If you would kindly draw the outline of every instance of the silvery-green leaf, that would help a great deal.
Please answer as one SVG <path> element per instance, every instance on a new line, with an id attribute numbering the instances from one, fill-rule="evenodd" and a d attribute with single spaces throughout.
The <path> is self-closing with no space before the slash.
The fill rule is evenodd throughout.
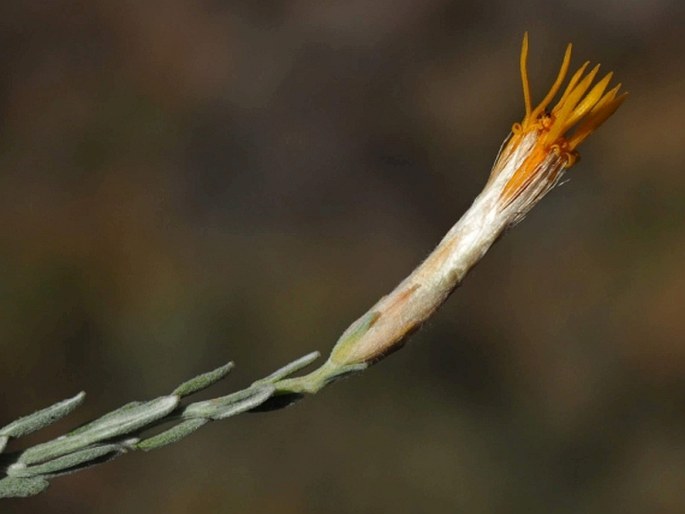
<path id="1" fill-rule="evenodd" d="M 126 451 L 121 445 L 115 444 L 105 444 L 77 451 L 35 466 L 27 466 L 13 474 L 13 476 L 27 477 L 38 476 L 50 477 L 69 473 L 85 467 L 103 462 L 122 454 Z"/>
<path id="2" fill-rule="evenodd" d="M 296 360 L 277 370 L 268 376 L 255 382 L 255 385 L 260 384 L 276 382 L 285 378 L 300 370 L 304 369 L 321 356 L 319 352 L 312 352 Z"/>
<path id="3" fill-rule="evenodd" d="M 173 411 L 178 403 L 178 396 L 167 396 L 143 403 L 134 407 L 119 411 L 116 415 L 104 417 L 89 426 L 87 430 L 66 436 L 47 443 L 40 444 L 27 450 L 20 456 L 19 461 L 28 465 L 41 463 L 86 447 L 96 442 L 127 434 L 145 426 Z"/>
<path id="4" fill-rule="evenodd" d="M 234 366 L 232 362 L 227 363 L 227 364 L 209 372 L 199 375 L 185 382 L 176 388 L 171 394 L 181 397 L 184 397 L 207 388 L 225 377 L 231 370 Z"/>
<path id="5" fill-rule="evenodd" d="M 36 495 L 46 489 L 49 485 L 48 481 L 42 478 L 36 477 L 22 478 L 7 477 L 0 479 L 0 498 L 9 498 L 28 497 Z"/>
<path id="6" fill-rule="evenodd" d="M 253 408 L 259 405 L 268 399 L 274 393 L 274 387 L 266 384 L 257 386 L 222 397 L 210 400 L 194 403 L 189 405 L 183 410 L 182 415 L 184 419 L 195 418 L 207 418 L 216 420 L 225 418 Z"/>
<path id="7" fill-rule="evenodd" d="M 7 436 L 15 438 L 21 437 L 38 430 L 55 422 L 68 414 L 81 404 L 85 397 L 85 393 L 81 392 L 73 397 L 54 404 L 48 407 L 16 420 L 8 425 L 0 429 L 0 436 Z"/>
<path id="8" fill-rule="evenodd" d="M 120 416 L 121 414 L 141 405 L 146 402 L 138 401 L 132 401 L 102 416 L 84 424 L 70 431 L 67 435 L 73 436 L 90 430 L 98 426 L 108 423 L 110 419 Z"/>
<path id="9" fill-rule="evenodd" d="M 184 421 L 173 427 L 152 437 L 142 440 L 136 445 L 138 449 L 146 451 L 159 448 L 172 443 L 176 442 L 192 433 L 210 421 L 208 419 L 198 418 Z"/>

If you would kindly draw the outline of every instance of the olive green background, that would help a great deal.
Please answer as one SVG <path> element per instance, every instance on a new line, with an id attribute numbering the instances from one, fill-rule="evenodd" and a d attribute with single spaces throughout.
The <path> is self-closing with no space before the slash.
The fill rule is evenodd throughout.
<path id="1" fill-rule="evenodd" d="M 2 0 L 0 14 L 0 424 L 86 389 L 88 403 L 64 422 L 27 440 L 35 443 L 126 402 L 165 393 L 190 376 L 235 359 L 238 368 L 213 394 L 225 394 L 312 350 L 327 351 L 348 324 L 410 272 L 470 204 L 483 185 L 502 139 L 523 113 L 517 57 L 523 31 L 531 36 L 530 72 L 534 97 L 540 99 L 556 73 L 566 42 L 574 42 L 574 68 L 588 58 L 613 71 L 631 95 L 620 111 L 581 147 L 582 159 L 559 187 L 493 249 L 433 320 L 401 351 L 367 372 L 284 411 L 246 415 L 207 427 L 180 444 L 149 454 L 137 454 L 58 480 L 39 498 L 3 502 L 2 513 L 420 513 L 685 513 L 685 113 L 684 4 L 678 0 L 475 1 L 418 0 L 182 1 Z"/>

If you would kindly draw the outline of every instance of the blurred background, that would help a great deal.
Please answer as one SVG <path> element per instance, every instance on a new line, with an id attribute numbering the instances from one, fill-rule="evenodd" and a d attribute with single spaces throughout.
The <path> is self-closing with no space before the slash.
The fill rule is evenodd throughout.
<path id="1" fill-rule="evenodd" d="M 0 10 L 0 424 L 86 389 L 87 404 L 64 422 L 25 441 L 34 444 L 126 402 L 166 393 L 186 378 L 235 359 L 238 369 L 209 394 L 227 393 L 314 349 L 327 352 L 344 328 L 413 269 L 469 205 L 485 181 L 500 144 L 524 110 L 517 64 L 522 33 L 530 31 L 530 72 L 535 99 L 542 97 L 557 71 L 566 42 L 574 42 L 574 67 L 587 59 L 604 64 L 632 96 L 582 148 L 583 159 L 523 223 L 501 240 L 433 320 L 400 352 L 363 374 L 283 411 L 246 415 L 210 426 L 179 444 L 148 454 L 137 454 L 55 481 L 47 492 L 31 500 L 3 502 L 3 513 L 227 512 L 236 513 L 456 512 L 475 513 L 685 513 L 685 126 L 684 3 L 676 0 L 477 1 L 417 0 L 260 1 L 2 0 Z"/>

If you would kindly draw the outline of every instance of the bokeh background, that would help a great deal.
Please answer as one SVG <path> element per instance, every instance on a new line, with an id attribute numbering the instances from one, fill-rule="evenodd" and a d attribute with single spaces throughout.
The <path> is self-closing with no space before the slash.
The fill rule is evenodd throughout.
<path id="1" fill-rule="evenodd" d="M 583 147 L 583 161 L 571 170 L 568 183 L 555 191 L 495 247 L 433 320 L 400 352 L 363 374 L 283 411 L 243 416 L 209 426 L 181 443 L 153 453 L 129 455 L 100 467 L 56 480 L 45 494 L 31 500 L 3 502 L 3 513 L 189 513 L 454 512 L 477 513 L 685 513 L 685 81 L 685 4 L 678 0 L 477 1 L 417 0 L 262 1 L 2 0 L 0 12 L 0 424 L 86 389 L 88 403 L 67 421 L 26 441 L 34 443 L 126 402 L 165 393 L 186 378 L 234 359 L 239 365 L 229 380 L 210 391 L 217 395 L 241 387 L 310 350 L 327 351 L 345 327 L 408 273 L 430 250 L 480 191 L 503 137 L 522 114 L 517 54 L 524 29 L 532 35 L 530 64 L 534 95 L 539 99 L 553 78 L 568 40 L 575 43 L 575 67 L 587 59 L 606 63 L 632 97 Z"/>

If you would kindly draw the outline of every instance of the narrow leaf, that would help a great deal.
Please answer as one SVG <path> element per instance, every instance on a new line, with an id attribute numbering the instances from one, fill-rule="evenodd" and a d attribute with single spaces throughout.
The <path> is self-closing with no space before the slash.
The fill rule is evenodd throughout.
<path id="1" fill-rule="evenodd" d="M 40 476 L 49 477 L 66 474 L 88 466 L 88 464 L 93 465 L 108 460 L 125 452 L 125 448 L 121 445 L 117 444 L 105 444 L 81 450 L 75 452 L 49 461 L 39 465 L 29 466 L 23 469 L 13 476 L 28 477 Z"/>
<path id="2" fill-rule="evenodd" d="M 86 430 L 60 438 L 47 443 L 40 444 L 27 450 L 20 456 L 19 461 L 28 465 L 37 464 L 56 458 L 87 447 L 94 443 L 133 432 L 170 413 L 178 404 L 178 396 L 168 396 L 159 398 L 119 412 L 116 416 L 106 416 L 95 422 Z"/>
<path id="3" fill-rule="evenodd" d="M 39 494 L 49 486 L 48 481 L 42 478 L 37 477 L 25 478 L 6 477 L 0 480 L 0 498 L 6 498 L 29 497 Z"/>
<path id="4" fill-rule="evenodd" d="M 173 427 L 152 437 L 145 439 L 135 446 L 140 450 L 147 451 L 159 448 L 178 441 L 189 435 L 207 423 L 209 419 L 198 418 L 184 421 Z"/>
<path id="5" fill-rule="evenodd" d="M 55 422 L 68 414 L 83 402 L 85 396 L 85 392 L 80 392 L 76 396 L 62 401 L 24 417 L 18 419 L 1 429 L 0 430 L 0 436 L 8 436 L 14 438 L 21 437 L 36 431 Z"/>
<path id="6" fill-rule="evenodd" d="M 277 370 L 268 376 L 255 382 L 254 385 L 261 384 L 266 384 L 276 382 L 285 378 L 307 367 L 321 356 L 319 352 L 312 352 L 296 360 Z"/>
<path id="7" fill-rule="evenodd" d="M 234 365 L 231 361 L 225 365 L 209 372 L 197 376 L 185 382 L 176 388 L 171 394 L 181 397 L 184 397 L 202 390 L 212 385 L 225 377 L 230 372 Z"/>
<path id="8" fill-rule="evenodd" d="M 225 418 L 244 411 L 249 410 L 259 405 L 268 399 L 273 393 L 275 389 L 272 385 L 259 385 L 219 398 L 195 403 L 188 405 L 181 414 L 184 419 L 205 418 L 217 420 Z"/>

